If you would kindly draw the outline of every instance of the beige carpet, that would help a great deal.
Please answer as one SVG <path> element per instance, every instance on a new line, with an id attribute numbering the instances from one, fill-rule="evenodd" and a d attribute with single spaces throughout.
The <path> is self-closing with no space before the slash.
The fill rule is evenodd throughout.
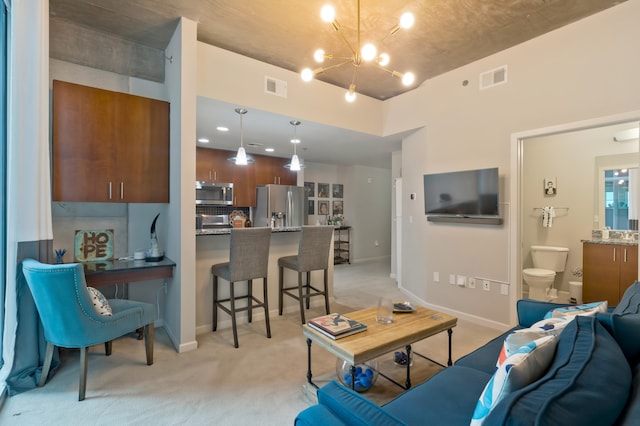
<path id="1" fill-rule="evenodd" d="M 62 365 L 55 376 L 43 387 L 8 398 L 0 411 L 0 425 L 32 425 L 36 424 L 59 425 L 183 425 L 291 425 L 298 412 L 314 403 L 304 390 L 307 366 L 307 348 L 297 313 L 281 316 L 271 314 L 272 338 L 266 339 L 264 322 L 239 325 L 239 349 L 234 349 L 231 329 L 198 335 L 198 350 L 181 354 L 176 353 L 162 328 L 156 329 L 155 364 L 146 366 L 143 341 L 137 341 L 134 334 L 114 341 L 112 357 L 105 357 L 102 344 L 90 350 L 86 400 L 77 402 L 79 368 L 78 351 L 62 352 Z M 460 321 L 454 332 L 454 359 L 482 344 L 500 332 Z M 313 377 L 328 379 L 335 376 L 336 359 L 319 347 L 312 347 Z M 414 349 L 439 362 L 446 363 L 446 332 L 415 344 Z M 378 403 L 394 397 L 401 389 L 379 377 L 374 387 L 364 395 Z M 367 294 L 371 297 L 391 282 L 384 268 L 377 278 L 368 276 Z M 420 373 L 422 360 L 416 359 L 413 377 L 414 386 L 436 370 L 424 362 L 425 371 Z M 391 364 L 393 354 L 389 354 L 380 370 L 399 375 L 402 384 L 404 370 Z M 374 265 L 344 265 L 349 276 L 362 267 L 370 275 Z M 352 286 L 344 286 L 344 296 L 335 295 L 348 301 L 348 293 L 361 285 L 354 281 Z M 361 307 L 334 304 L 332 310 L 347 312 Z M 313 309 L 307 316 L 322 315 L 322 311 Z"/>

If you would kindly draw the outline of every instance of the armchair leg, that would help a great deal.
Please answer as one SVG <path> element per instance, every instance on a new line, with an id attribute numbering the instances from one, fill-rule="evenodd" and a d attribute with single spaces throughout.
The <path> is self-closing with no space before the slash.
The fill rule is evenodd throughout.
<path id="1" fill-rule="evenodd" d="M 43 386 L 46 382 L 51 365 L 52 361 L 53 353 L 55 346 L 47 341 L 47 343 L 44 362 L 39 381 L 37 385 L 39 387 Z"/>
<path id="2" fill-rule="evenodd" d="M 153 365 L 154 341 L 154 323 L 152 322 L 144 326 L 144 333 L 145 345 L 147 365 Z"/>
<path id="3" fill-rule="evenodd" d="M 110 356 L 112 353 L 112 341 L 108 341 L 104 343 L 105 347 L 105 352 L 106 356 Z"/>
<path id="4" fill-rule="evenodd" d="M 85 398 L 86 385 L 87 369 L 87 362 L 88 364 L 87 356 L 88 348 L 83 346 L 80 350 L 80 367 L 79 390 L 79 396 L 78 400 L 82 402 Z"/>

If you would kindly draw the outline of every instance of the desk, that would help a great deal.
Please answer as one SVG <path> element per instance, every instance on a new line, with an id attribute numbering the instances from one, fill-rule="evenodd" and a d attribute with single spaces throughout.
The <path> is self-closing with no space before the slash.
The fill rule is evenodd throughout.
<path id="1" fill-rule="evenodd" d="M 173 268 L 177 264 L 166 256 L 161 262 L 147 262 L 143 260 L 120 260 L 108 261 L 86 262 L 83 263 L 85 275 L 85 279 L 88 286 L 96 287 L 109 285 L 168 278 L 173 277 Z"/>

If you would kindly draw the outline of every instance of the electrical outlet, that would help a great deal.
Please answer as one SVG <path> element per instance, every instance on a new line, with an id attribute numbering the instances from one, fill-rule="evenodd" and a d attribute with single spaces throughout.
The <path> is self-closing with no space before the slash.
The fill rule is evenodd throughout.
<path id="1" fill-rule="evenodd" d="M 471 289 L 475 289 L 476 287 L 476 282 L 474 277 L 468 277 L 468 287 Z"/>
<path id="2" fill-rule="evenodd" d="M 437 282 L 436 283 L 440 281 L 439 272 L 434 271 L 433 274 L 433 282 Z"/>
<path id="3" fill-rule="evenodd" d="M 454 274 L 450 274 L 449 277 L 449 284 L 454 285 L 456 284 L 456 276 Z"/>
<path id="4" fill-rule="evenodd" d="M 506 284 L 501 284 L 501 295 L 508 295 L 509 293 L 509 286 Z"/>
<path id="5" fill-rule="evenodd" d="M 482 286 L 483 290 L 488 291 L 490 291 L 490 281 L 488 280 L 483 280 L 482 282 Z"/>
<path id="6" fill-rule="evenodd" d="M 465 287 L 466 285 L 466 276 L 462 275 L 458 275 L 457 278 L 457 285 L 461 287 Z"/>

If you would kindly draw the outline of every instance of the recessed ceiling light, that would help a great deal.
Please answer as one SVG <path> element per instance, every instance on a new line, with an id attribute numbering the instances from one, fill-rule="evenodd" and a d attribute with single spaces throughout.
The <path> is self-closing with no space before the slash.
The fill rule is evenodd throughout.
<path id="1" fill-rule="evenodd" d="M 274 152 L 274 148 L 265 148 L 265 151 L 268 152 Z"/>
<path id="2" fill-rule="evenodd" d="M 198 138 L 198 142 L 203 143 L 208 143 L 211 141 L 207 138 L 201 137 L 202 138 Z"/>
<path id="3" fill-rule="evenodd" d="M 222 126 L 218 126 L 217 128 L 216 126 L 216 130 L 217 130 L 221 132 L 225 132 L 229 131 L 229 128 L 227 127 Z"/>

